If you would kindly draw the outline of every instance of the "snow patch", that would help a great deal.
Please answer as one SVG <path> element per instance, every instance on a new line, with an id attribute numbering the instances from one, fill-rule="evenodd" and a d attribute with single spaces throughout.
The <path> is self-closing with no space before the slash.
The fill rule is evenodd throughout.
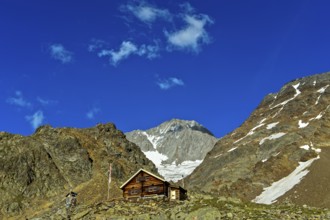
<path id="1" fill-rule="evenodd" d="M 223 155 L 224 154 L 219 154 L 215 156 L 212 158 L 217 158 Z"/>
<path id="2" fill-rule="evenodd" d="M 226 152 L 230 152 L 233 151 L 237 149 L 237 147 L 233 147 L 235 148 L 232 148 Z"/>
<path id="3" fill-rule="evenodd" d="M 298 88 L 300 85 L 300 83 L 295 84 L 297 85 L 292 85 L 296 91 L 296 93 L 300 94 L 301 93 L 298 89 Z"/>
<path id="4" fill-rule="evenodd" d="M 271 156 L 275 157 L 278 156 L 280 153 L 280 151 L 275 154 Z"/>
<path id="5" fill-rule="evenodd" d="M 325 86 L 318 90 L 317 92 L 323 94 L 325 91 L 329 86 L 328 84 L 327 86 Z"/>
<path id="6" fill-rule="evenodd" d="M 316 117 L 308 119 L 310 120 L 308 121 L 318 120 L 322 118 L 324 113 L 322 112 L 320 112 Z"/>
<path id="7" fill-rule="evenodd" d="M 299 120 L 298 124 L 299 128 L 304 128 L 308 126 L 309 125 L 308 121 L 307 123 L 305 123 L 301 120 Z"/>
<path id="8" fill-rule="evenodd" d="M 316 153 L 320 154 L 318 153 L 321 153 L 321 149 L 320 148 L 316 148 L 312 147 L 312 151 L 313 149 Z"/>
<path id="9" fill-rule="evenodd" d="M 321 95 L 319 95 L 315 103 L 316 106 L 319 102 L 320 97 L 321 99 Z"/>
<path id="10" fill-rule="evenodd" d="M 298 90 L 298 88 L 300 84 L 300 83 L 295 84 L 297 85 L 292 85 L 292 86 L 296 91 L 295 95 L 291 98 L 285 101 L 283 101 L 283 102 L 276 105 L 270 108 L 273 109 L 279 106 L 281 106 L 283 107 L 279 110 L 281 111 L 283 109 L 284 105 L 285 105 L 289 102 L 296 98 L 299 94 L 301 94 L 300 90 Z M 278 114 L 277 112 L 276 116 Z"/>
<path id="11" fill-rule="evenodd" d="M 261 124 L 259 124 L 250 130 L 247 134 L 248 135 L 246 135 L 243 137 L 235 141 L 234 143 L 236 143 L 242 140 L 248 136 L 253 135 L 255 130 L 258 128 L 263 126 L 265 124 L 263 123 L 261 123 L 263 121 L 263 120 L 260 122 Z"/>
<path id="12" fill-rule="evenodd" d="M 301 149 L 310 150 L 310 149 L 314 150 L 317 154 L 321 153 L 321 149 L 319 148 L 314 148 L 311 142 L 311 147 L 308 145 L 304 145 L 300 147 Z"/>
<path id="13" fill-rule="evenodd" d="M 198 126 L 198 123 L 195 121 L 190 121 L 189 124 L 190 129 L 191 128 L 195 126 Z"/>
<path id="14" fill-rule="evenodd" d="M 144 152 L 144 153 L 148 159 L 152 161 L 156 166 L 157 167 L 161 165 L 162 161 L 164 161 L 168 159 L 168 157 L 166 155 L 162 154 L 157 151 L 148 151 Z"/>
<path id="15" fill-rule="evenodd" d="M 201 164 L 203 160 L 197 160 L 193 161 L 184 161 L 183 163 L 176 165 L 174 161 L 172 164 L 167 165 L 163 165 L 157 166 L 159 174 L 160 174 L 164 177 L 166 181 L 174 181 L 174 182 L 178 181 L 187 176 L 191 174 L 195 168 Z"/>
<path id="16" fill-rule="evenodd" d="M 318 120 L 320 119 L 324 116 L 323 115 L 321 112 L 319 115 L 314 118 Z"/>
<path id="17" fill-rule="evenodd" d="M 266 140 L 270 140 L 277 139 L 285 135 L 287 133 L 279 132 L 281 133 L 276 133 L 271 135 L 267 137 L 262 139 L 259 143 L 259 145 L 262 145 Z"/>
<path id="18" fill-rule="evenodd" d="M 274 182 L 271 186 L 264 188 L 264 191 L 251 202 L 253 202 L 261 204 L 271 204 L 277 201 L 277 197 L 278 198 L 283 195 L 291 189 L 296 185 L 300 183 L 301 179 L 308 174 L 309 170 L 306 170 L 314 161 L 320 158 L 319 156 L 316 158 L 314 158 L 305 162 L 299 162 L 299 165 L 292 173 L 276 182 Z"/>
<path id="19" fill-rule="evenodd" d="M 280 110 L 275 113 L 272 117 L 273 118 L 274 118 L 284 109 L 284 105 L 283 105 Z"/>
<path id="20" fill-rule="evenodd" d="M 141 134 L 145 135 L 149 141 L 153 146 L 154 149 L 157 149 L 157 147 L 160 141 L 163 137 L 161 136 L 156 136 L 150 135 L 145 132 L 141 132 Z"/>
<path id="21" fill-rule="evenodd" d="M 326 90 L 329 86 L 329 85 L 325 86 L 320 89 L 316 91 L 319 93 L 320 93 L 320 94 L 317 99 L 315 103 L 316 106 L 319 102 L 319 98 L 320 99 L 322 95 Z"/>
<path id="22" fill-rule="evenodd" d="M 260 125 L 261 124 L 266 120 L 268 119 L 266 118 L 262 119 L 258 124 Z"/>
<path id="23" fill-rule="evenodd" d="M 310 146 L 308 145 L 304 145 L 299 148 L 303 149 L 308 150 L 310 149 Z"/>
<path id="24" fill-rule="evenodd" d="M 275 123 L 268 124 L 266 128 L 267 129 L 269 130 L 277 126 L 278 123 L 279 125 L 279 122 L 273 122 Z"/>

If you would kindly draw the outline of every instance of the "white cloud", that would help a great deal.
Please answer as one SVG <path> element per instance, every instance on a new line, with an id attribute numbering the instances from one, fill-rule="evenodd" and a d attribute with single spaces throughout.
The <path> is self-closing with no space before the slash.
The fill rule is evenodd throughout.
<path id="1" fill-rule="evenodd" d="M 38 97 L 37 96 L 37 100 L 41 105 L 45 106 L 50 105 L 57 104 L 57 101 L 45 99 Z"/>
<path id="2" fill-rule="evenodd" d="M 100 52 L 98 54 L 99 57 L 108 56 L 110 56 L 110 61 L 113 65 L 117 65 L 118 62 L 129 57 L 130 55 L 135 53 L 138 49 L 137 49 L 136 45 L 135 45 L 129 41 L 123 41 L 118 51 L 110 50 L 103 50 Z"/>
<path id="3" fill-rule="evenodd" d="M 33 128 L 34 129 L 38 128 L 43 122 L 45 118 L 42 111 L 40 110 L 36 112 L 32 115 L 28 116 L 25 117 L 27 121 L 29 121 L 31 125 Z"/>
<path id="4" fill-rule="evenodd" d="M 63 45 L 61 44 L 54 44 L 49 47 L 50 51 L 50 53 L 53 59 L 61 61 L 63 64 L 71 62 L 73 59 L 73 53 L 65 49 Z"/>
<path id="5" fill-rule="evenodd" d="M 158 18 L 161 18 L 165 20 L 170 20 L 172 19 L 172 15 L 170 13 L 167 9 L 160 9 L 153 6 L 143 1 L 138 5 L 129 4 L 121 6 L 121 11 L 126 11 L 131 13 L 142 22 L 149 24 L 153 22 Z"/>
<path id="6" fill-rule="evenodd" d="M 180 79 L 173 77 L 170 78 L 162 80 L 159 80 L 157 83 L 157 85 L 161 88 L 159 89 L 166 90 L 173 88 L 171 87 L 179 86 L 183 86 L 184 84 L 184 82 Z"/>
<path id="7" fill-rule="evenodd" d="M 168 21 L 168 23 L 163 22 L 157 23 L 157 28 L 155 25 L 153 28 L 158 31 L 157 35 L 161 34 L 165 35 L 164 42 L 162 40 L 153 38 L 154 35 L 149 31 L 138 36 L 131 36 L 130 39 L 135 39 L 139 36 L 139 40 L 123 40 L 118 48 L 109 48 L 108 43 L 102 40 L 92 39 L 88 47 L 88 52 L 95 52 L 100 57 L 108 57 L 111 65 L 116 66 L 123 60 L 128 58 L 133 55 L 144 57 L 148 59 L 153 59 L 159 57 L 162 51 L 169 51 L 177 49 L 177 50 L 199 52 L 203 44 L 210 43 L 210 38 L 206 29 L 207 25 L 213 24 L 213 20 L 207 15 L 197 13 L 196 11 L 189 3 L 179 4 L 179 6 L 181 13 L 175 14 L 166 9 L 159 8 L 149 3 L 145 0 L 131 0 L 129 3 L 121 5 L 119 9 L 122 12 L 126 13 L 124 17 L 126 21 L 130 21 L 132 16 L 145 23 L 151 28 L 151 24 L 161 19 Z M 175 30 L 165 29 L 166 25 L 172 27 L 177 26 L 176 21 L 183 23 L 183 26 Z M 131 33 L 136 33 L 134 26 Z M 141 41 L 140 37 L 143 37 L 145 41 Z M 166 47 L 161 43 L 165 43 Z"/>
<path id="8" fill-rule="evenodd" d="M 32 107 L 32 104 L 23 98 L 23 95 L 21 91 L 16 91 L 15 93 L 15 97 L 11 97 L 7 99 L 7 103 L 21 107 L 28 107 L 26 108 Z"/>
<path id="9" fill-rule="evenodd" d="M 110 63 L 115 66 L 121 61 L 121 60 L 126 59 L 131 55 L 145 56 L 149 59 L 152 59 L 158 57 L 159 48 L 158 44 L 152 45 L 146 45 L 144 44 L 139 47 L 133 43 L 129 41 L 123 41 L 118 51 L 110 50 L 105 50 L 105 49 L 99 52 L 98 55 L 100 57 L 109 56 L 110 58 Z"/>
<path id="10" fill-rule="evenodd" d="M 89 119 L 94 119 L 96 114 L 100 112 L 100 109 L 98 108 L 93 108 L 88 112 L 86 113 L 86 117 Z"/>
<path id="11" fill-rule="evenodd" d="M 210 39 L 205 27 L 208 24 L 212 24 L 213 20 L 209 16 L 205 15 L 192 15 L 184 14 L 184 21 L 186 22 L 186 26 L 181 30 L 170 33 L 166 31 L 165 32 L 168 41 L 172 47 L 179 49 L 183 49 L 190 50 L 195 52 L 199 52 L 201 44 L 210 43 Z"/>

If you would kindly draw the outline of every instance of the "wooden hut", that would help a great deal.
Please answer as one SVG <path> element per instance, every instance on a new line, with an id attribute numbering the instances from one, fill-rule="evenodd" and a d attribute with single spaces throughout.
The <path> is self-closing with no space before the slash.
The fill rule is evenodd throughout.
<path id="1" fill-rule="evenodd" d="M 170 187 L 170 200 L 186 200 L 187 198 L 187 190 L 186 190 L 180 186 L 172 185 Z"/>
<path id="2" fill-rule="evenodd" d="M 143 169 L 140 169 L 120 187 L 123 191 L 123 197 L 127 199 L 145 197 L 162 196 L 167 197 L 171 200 L 183 200 L 187 198 L 187 191 L 179 186 L 173 186 L 162 178 L 155 175 Z"/>

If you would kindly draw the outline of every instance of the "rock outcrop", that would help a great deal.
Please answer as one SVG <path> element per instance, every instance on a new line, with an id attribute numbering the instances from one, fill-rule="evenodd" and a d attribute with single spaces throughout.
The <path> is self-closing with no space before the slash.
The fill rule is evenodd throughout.
<path id="1" fill-rule="evenodd" d="M 213 147 L 217 140 L 210 131 L 195 121 L 191 121 L 172 119 L 173 120 L 167 121 L 156 127 L 146 130 L 147 131 L 137 130 L 126 133 L 127 139 L 139 146 L 149 159 L 153 161 L 156 165 L 160 174 L 164 176 L 166 180 L 171 180 L 176 181 L 190 174 L 203 160 L 205 156 Z"/>
<path id="2" fill-rule="evenodd" d="M 269 94 L 245 122 L 238 128 L 218 141 L 215 146 L 207 155 L 203 162 L 185 181 L 191 189 L 197 189 L 218 194 L 238 197 L 244 200 L 252 200 L 256 202 L 268 204 L 288 199 L 297 204 L 324 207 L 330 207 L 330 175 L 328 171 L 330 164 L 330 73 L 325 73 L 295 80 L 287 84 L 276 94 Z"/>
<path id="3" fill-rule="evenodd" d="M 114 124 L 100 124 L 93 128 L 82 129 L 66 128 L 53 128 L 49 126 L 42 126 L 32 135 L 27 137 L 0 132 L 0 219 L 5 219 L 11 216 L 16 216 L 20 219 L 24 216 L 30 217 L 40 212 L 45 212 L 55 208 L 63 208 L 65 196 L 71 189 L 78 193 L 78 200 L 80 204 L 85 205 L 107 199 L 107 188 L 109 163 L 112 163 L 112 180 L 110 194 L 112 198 L 122 196 L 119 186 L 141 167 L 157 174 L 156 167 L 145 156 L 137 146 L 126 139 L 124 134 L 113 125 Z"/>

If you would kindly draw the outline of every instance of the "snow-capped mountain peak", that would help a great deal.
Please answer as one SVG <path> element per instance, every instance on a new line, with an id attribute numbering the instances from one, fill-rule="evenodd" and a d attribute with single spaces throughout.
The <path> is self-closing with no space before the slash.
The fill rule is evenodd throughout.
<path id="1" fill-rule="evenodd" d="M 156 127 L 144 131 L 138 130 L 126 133 L 126 138 L 140 147 L 147 157 L 149 159 L 154 162 L 158 169 L 160 174 L 161 174 L 168 180 L 176 181 L 190 174 L 203 160 L 207 152 L 211 150 L 217 140 L 210 131 L 195 121 L 191 121 L 174 119 L 163 123 Z"/>

